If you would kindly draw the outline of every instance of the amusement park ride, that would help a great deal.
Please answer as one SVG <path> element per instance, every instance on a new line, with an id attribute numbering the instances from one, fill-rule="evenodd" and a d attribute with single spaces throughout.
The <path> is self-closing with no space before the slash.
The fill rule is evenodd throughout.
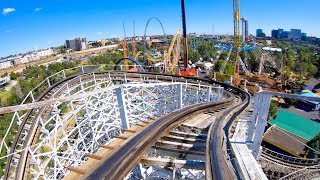
<path id="1" fill-rule="evenodd" d="M 258 82 L 261 84 L 265 84 L 269 90 L 282 90 L 285 84 L 285 57 L 280 61 L 282 65 L 277 65 L 274 58 L 267 52 L 259 47 L 246 45 L 245 42 L 241 42 L 240 29 L 240 0 L 233 0 L 233 12 L 234 34 L 234 39 L 232 45 L 226 45 L 216 44 L 216 47 L 222 50 L 228 51 L 228 55 L 227 59 L 223 65 L 220 73 L 223 73 L 227 63 L 229 62 L 233 63 L 234 69 L 232 84 L 238 87 L 244 85 L 243 79 L 249 79 L 254 82 Z M 195 76 L 198 74 L 196 69 L 192 68 L 188 65 L 188 47 L 186 26 L 185 7 L 184 0 L 181 0 L 182 24 L 183 29 L 182 32 L 178 29 L 171 39 L 169 44 L 165 38 L 165 49 L 159 50 L 155 49 L 155 53 L 147 49 L 147 44 L 146 35 L 144 38 L 144 50 L 142 51 L 136 52 L 136 44 L 134 36 L 131 40 L 131 58 L 128 57 L 128 51 L 126 38 L 122 40 L 124 63 L 127 71 L 138 71 L 136 64 L 136 62 L 131 70 L 127 59 L 132 59 L 138 62 L 139 57 L 143 55 L 143 60 L 147 60 L 147 64 L 151 64 L 163 67 L 163 72 L 171 74 L 178 74 L 188 76 Z M 261 59 L 257 73 L 252 73 L 249 68 L 246 57 L 242 60 L 240 54 L 242 51 L 245 55 L 249 51 L 251 52 Z M 272 68 L 277 70 L 281 76 L 277 79 L 271 78 L 269 74 L 261 73 L 267 62 L 271 64 Z M 164 32 L 162 24 L 158 19 L 153 17 L 149 19 L 147 26 L 152 18 L 158 20 Z M 234 53 L 235 59 L 230 59 L 231 52 Z M 251 89 L 250 88 L 250 84 L 246 85 Z M 183 66 L 179 65 L 183 62 Z M 167 38 L 165 33 L 164 37 Z M 182 39 L 182 45 L 180 44 Z"/>
<path id="2" fill-rule="evenodd" d="M 181 0 L 182 18 L 183 32 L 182 37 L 183 35 L 183 59 L 182 59 L 180 54 L 181 52 L 181 34 L 180 30 L 176 30 L 176 32 L 173 36 L 169 45 L 168 49 L 163 51 L 163 54 L 153 54 L 148 51 L 146 47 L 146 42 L 144 42 L 144 46 L 144 51 L 140 51 L 136 53 L 135 42 L 134 36 L 131 41 L 132 58 L 136 60 L 142 55 L 148 61 L 155 63 L 159 63 L 163 64 L 165 72 L 171 74 L 178 74 L 188 76 L 195 76 L 197 73 L 196 69 L 190 69 L 188 66 L 188 47 L 186 30 L 186 26 L 185 9 L 184 0 Z M 127 43 L 125 37 L 122 42 L 124 61 L 125 66 L 127 71 L 137 71 L 136 65 L 135 63 L 133 68 L 129 69 Z M 179 61 L 183 60 L 183 65 L 183 67 L 179 67 Z M 144 41 L 146 41 L 146 39 L 144 36 Z"/>

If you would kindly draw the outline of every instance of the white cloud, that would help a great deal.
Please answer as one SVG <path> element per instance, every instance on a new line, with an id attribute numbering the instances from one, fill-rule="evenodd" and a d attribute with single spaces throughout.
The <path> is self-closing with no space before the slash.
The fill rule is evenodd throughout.
<path id="1" fill-rule="evenodd" d="M 98 35 L 102 35 L 104 33 L 102 32 L 97 32 L 96 34 Z"/>
<path id="2" fill-rule="evenodd" d="M 41 11 L 43 9 L 41 8 L 35 8 L 34 11 L 37 12 Z"/>
<path id="3" fill-rule="evenodd" d="M 16 11 L 14 8 L 3 8 L 2 14 L 5 15 L 9 14 L 8 13 Z"/>

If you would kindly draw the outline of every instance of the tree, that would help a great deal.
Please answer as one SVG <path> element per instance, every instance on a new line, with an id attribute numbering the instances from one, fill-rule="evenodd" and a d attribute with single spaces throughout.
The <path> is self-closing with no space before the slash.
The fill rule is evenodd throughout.
<path id="1" fill-rule="evenodd" d="M 227 63 L 226 65 L 225 72 L 224 73 L 229 75 L 233 75 L 234 71 L 234 68 L 232 64 L 231 63 Z"/>
<path id="2" fill-rule="evenodd" d="M 287 66 L 285 68 L 286 73 L 286 77 L 289 78 L 290 78 L 291 73 L 292 73 L 291 69 Z"/>
<path id="3" fill-rule="evenodd" d="M 223 60 L 219 60 L 215 62 L 217 63 L 214 64 L 214 71 L 216 72 L 220 72 L 222 67 L 224 66 L 222 65 L 226 62 Z"/>
<path id="4" fill-rule="evenodd" d="M 220 55 L 220 59 L 226 60 L 228 56 L 228 52 L 227 51 L 223 51 Z"/>
<path id="5" fill-rule="evenodd" d="M 270 104 L 269 113 L 269 117 L 272 118 L 276 115 L 277 115 L 278 111 L 278 106 L 277 102 L 272 100 Z"/>
<path id="6" fill-rule="evenodd" d="M 290 69 L 293 70 L 295 69 L 296 64 L 296 60 L 294 51 L 290 49 L 289 51 L 288 49 L 287 56 L 287 62 L 286 62 Z"/>
<path id="7" fill-rule="evenodd" d="M 66 53 L 66 47 L 64 46 L 59 46 L 57 50 L 58 52 L 58 53 L 62 54 Z"/>
<path id="8" fill-rule="evenodd" d="M 309 149 L 308 154 L 308 158 L 320 158 L 320 154 L 314 151 L 315 150 L 319 152 L 320 150 L 320 132 L 319 134 L 307 143 L 310 147 L 314 149 L 314 150 Z"/>
<path id="9" fill-rule="evenodd" d="M 217 47 L 216 49 L 213 45 L 213 43 L 203 43 L 199 45 L 198 49 L 197 49 L 200 55 L 203 59 L 205 61 L 210 61 L 210 59 L 216 56 Z"/>
<path id="10" fill-rule="evenodd" d="M 318 72 L 318 68 L 314 65 L 310 64 L 308 64 L 308 76 L 307 74 L 308 78 L 312 77 Z"/>
<path id="11" fill-rule="evenodd" d="M 196 50 L 190 50 L 189 53 L 189 58 L 193 64 L 194 63 L 195 63 L 200 60 L 200 53 Z"/>
<path id="12" fill-rule="evenodd" d="M 11 72 L 10 75 L 10 79 L 12 80 L 16 80 L 18 77 L 18 73 Z"/>

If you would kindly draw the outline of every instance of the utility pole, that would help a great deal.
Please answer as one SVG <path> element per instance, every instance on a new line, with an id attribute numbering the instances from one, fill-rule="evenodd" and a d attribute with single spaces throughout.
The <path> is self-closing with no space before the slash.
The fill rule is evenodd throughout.
<path id="1" fill-rule="evenodd" d="M 183 39 L 184 55 L 184 68 L 187 69 L 188 67 L 188 49 L 187 38 L 186 25 L 185 8 L 185 4 L 184 0 L 181 0 L 181 4 L 182 16 L 183 34 Z"/>

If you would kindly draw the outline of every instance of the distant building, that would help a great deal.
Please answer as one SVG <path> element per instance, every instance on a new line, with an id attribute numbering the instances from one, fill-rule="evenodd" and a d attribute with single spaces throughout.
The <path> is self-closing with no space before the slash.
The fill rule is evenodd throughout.
<path id="1" fill-rule="evenodd" d="M 15 64 L 25 64 L 30 62 L 35 61 L 40 59 L 40 57 L 37 53 L 33 52 L 35 53 L 30 53 L 24 54 L 19 58 L 15 60 Z"/>
<path id="2" fill-rule="evenodd" d="M 278 35 L 281 40 L 283 35 L 284 30 L 282 29 L 278 29 Z"/>
<path id="3" fill-rule="evenodd" d="M 291 30 L 288 36 L 288 39 L 301 40 L 302 34 L 301 29 L 291 29 Z"/>
<path id="4" fill-rule="evenodd" d="M 40 50 L 36 52 L 39 57 L 43 57 L 50 56 L 54 54 L 54 50 L 52 49 L 42 49 L 44 50 Z"/>
<path id="5" fill-rule="evenodd" d="M 7 59 L 4 59 L 0 60 L 0 69 L 4 69 L 9 68 L 14 66 L 12 65 L 14 65 L 12 61 Z"/>
<path id="6" fill-rule="evenodd" d="M 65 45 L 66 47 L 75 51 L 81 51 L 86 49 L 87 41 L 86 43 L 86 38 L 77 38 L 70 40 L 66 40 Z"/>
<path id="7" fill-rule="evenodd" d="M 279 28 L 278 30 L 272 30 L 271 32 L 271 36 L 274 38 L 285 39 L 294 40 L 301 41 L 299 40 L 308 41 L 308 38 L 306 33 L 302 33 L 301 29 L 292 29 L 289 31 L 284 31 L 284 30 Z"/>
<path id="8" fill-rule="evenodd" d="M 290 32 L 288 31 L 283 31 L 282 34 L 282 39 L 288 39 L 289 37 Z"/>
<path id="9" fill-rule="evenodd" d="M 263 30 L 261 29 L 257 29 L 256 32 L 256 37 L 262 37 L 263 33 Z"/>
<path id="10" fill-rule="evenodd" d="M 272 30 L 271 34 L 272 38 L 277 38 L 278 40 L 279 36 L 279 31 L 277 30 Z"/>
<path id="11" fill-rule="evenodd" d="M 301 40 L 306 41 L 307 39 L 307 34 L 305 33 L 301 33 Z"/>
<path id="12" fill-rule="evenodd" d="M 247 21 L 246 17 L 242 17 L 244 18 L 241 18 L 242 22 L 242 40 L 245 41 L 249 39 L 248 24 L 248 19 Z"/>
<path id="13" fill-rule="evenodd" d="M 10 81 L 10 77 L 8 74 L 7 76 L 0 78 L 0 87 L 6 84 Z"/>
<path id="14" fill-rule="evenodd" d="M 88 42 L 88 46 L 90 47 L 94 47 L 93 48 L 106 46 L 108 42 L 108 40 L 102 39 L 103 40 L 91 41 L 93 42 Z"/>

